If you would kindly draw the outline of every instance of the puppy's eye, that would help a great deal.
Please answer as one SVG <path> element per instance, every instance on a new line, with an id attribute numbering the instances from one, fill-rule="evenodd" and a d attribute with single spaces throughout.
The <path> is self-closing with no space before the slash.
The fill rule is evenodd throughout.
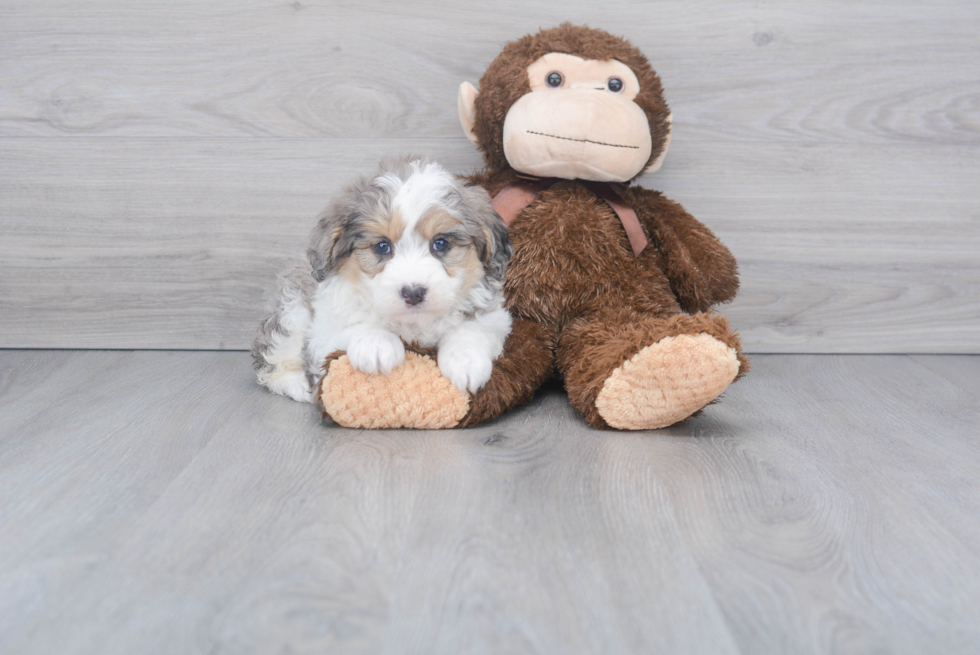
<path id="1" fill-rule="evenodd" d="M 549 73 L 546 77 L 546 83 L 549 87 L 553 88 L 557 88 L 562 86 L 564 79 L 561 73 L 554 71 Z"/>
<path id="2" fill-rule="evenodd" d="M 436 238 L 432 243 L 431 247 L 433 251 L 438 252 L 443 252 L 449 249 L 450 245 L 447 239 L 441 238 Z"/>
<path id="3" fill-rule="evenodd" d="M 381 241 L 373 246 L 372 249 L 374 253 L 380 256 L 384 256 L 390 254 L 392 250 L 391 245 L 385 241 Z"/>
<path id="4" fill-rule="evenodd" d="M 624 86 L 623 82 L 620 78 L 616 77 L 612 77 L 607 80 L 607 88 L 614 93 L 618 93 L 622 91 Z"/>

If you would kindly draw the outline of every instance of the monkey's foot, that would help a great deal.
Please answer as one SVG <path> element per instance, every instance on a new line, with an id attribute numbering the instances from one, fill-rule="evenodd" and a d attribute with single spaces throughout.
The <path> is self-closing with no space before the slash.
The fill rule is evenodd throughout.
<path id="1" fill-rule="evenodd" d="M 596 409 L 609 426 L 619 429 L 632 430 L 656 429 L 672 425 L 687 418 L 719 396 L 734 380 L 739 371 L 740 363 L 735 349 L 707 334 L 701 333 L 666 337 L 644 348 L 614 371 L 606 380 L 595 402 Z"/>
<path id="2" fill-rule="evenodd" d="M 329 368 L 319 386 L 319 399 L 325 414 L 344 427 L 377 429 L 394 428 L 438 429 L 455 427 L 469 410 L 469 397 L 460 391 L 442 375 L 435 360 L 431 357 L 408 351 L 403 364 L 387 375 L 373 375 L 354 370 L 345 354 L 328 362 Z"/>

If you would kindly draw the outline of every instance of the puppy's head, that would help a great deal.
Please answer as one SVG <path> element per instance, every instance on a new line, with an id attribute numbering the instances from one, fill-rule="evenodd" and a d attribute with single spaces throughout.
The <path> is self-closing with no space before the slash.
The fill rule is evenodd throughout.
<path id="1" fill-rule="evenodd" d="M 466 185 L 437 164 L 416 157 L 383 163 L 381 169 L 372 177 L 352 185 L 323 213 L 313 233 L 308 253 L 314 277 L 320 282 L 332 275 L 341 275 L 367 292 L 374 310 L 395 319 L 413 323 L 449 311 L 478 284 L 491 291 L 499 290 L 511 252 L 504 224 L 491 206 L 489 196 L 482 188 Z"/>

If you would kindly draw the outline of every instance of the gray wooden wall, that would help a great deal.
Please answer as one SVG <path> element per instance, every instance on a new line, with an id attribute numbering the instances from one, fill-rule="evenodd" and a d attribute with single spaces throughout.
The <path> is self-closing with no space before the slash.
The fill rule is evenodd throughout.
<path id="1" fill-rule="evenodd" d="M 663 170 L 641 181 L 677 200 L 716 231 L 740 259 L 743 284 L 738 300 L 723 309 L 740 329 L 749 352 L 980 352 L 980 3 L 764 2 L 439 2 L 13 2 L 0 1 L 0 347 L 245 349 L 278 267 L 301 251 L 314 216 L 340 185 L 389 154 L 424 153 L 463 173 L 482 164 L 456 122 L 455 91 L 461 80 L 475 81 L 505 41 L 566 19 L 629 37 L 646 52 L 663 79 L 675 120 L 674 140 Z"/>

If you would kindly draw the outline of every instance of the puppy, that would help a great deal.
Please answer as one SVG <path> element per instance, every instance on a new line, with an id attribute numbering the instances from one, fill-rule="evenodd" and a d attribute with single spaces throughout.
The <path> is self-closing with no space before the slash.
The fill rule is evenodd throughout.
<path id="1" fill-rule="evenodd" d="M 345 351 L 353 367 L 368 374 L 388 374 L 405 360 L 404 342 L 435 349 L 441 373 L 463 392 L 474 392 L 485 385 L 511 327 L 511 318 L 504 306 L 502 286 L 506 266 L 512 254 L 504 224 L 492 207 L 486 190 L 462 182 L 437 164 L 418 157 L 383 163 L 375 175 L 349 186 L 318 219 L 307 254 L 309 262 L 281 276 L 278 296 L 270 315 L 263 321 L 251 345 L 259 383 L 276 393 L 312 403 L 326 356 L 338 350 Z"/>

